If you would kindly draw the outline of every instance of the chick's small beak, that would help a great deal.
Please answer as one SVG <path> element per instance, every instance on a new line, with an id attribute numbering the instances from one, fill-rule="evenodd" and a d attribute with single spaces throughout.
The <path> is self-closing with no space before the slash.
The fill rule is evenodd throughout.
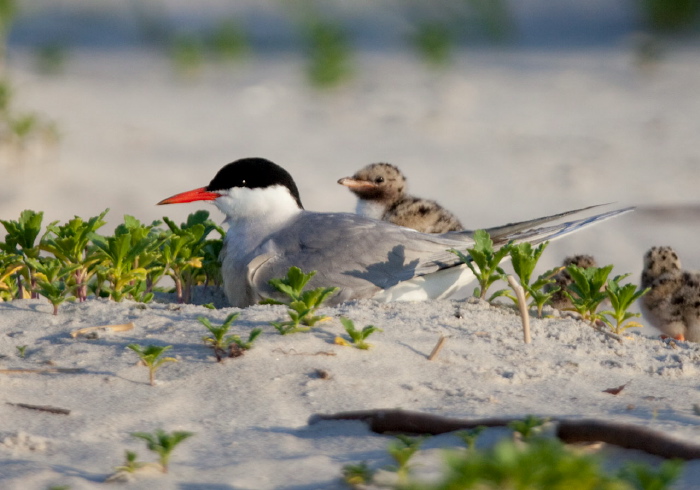
<path id="1" fill-rule="evenodd" d="M 205 187 L 204 187 L 180 193 L 165 199 L 157 203 L 158 205 L 193 202 L 196 201 L 209 201 L 217 199 L 220 195 L 220 193 L 208 191 Z"/>
<path id="2" fill-rule="evenodd" d="M 343 185 L 352 189 L 365 188 L 370 188 L 375 187 L 375 184 L 369 181 L 356 179 L 348 177 L 338 179 L 337 183 Z"/>

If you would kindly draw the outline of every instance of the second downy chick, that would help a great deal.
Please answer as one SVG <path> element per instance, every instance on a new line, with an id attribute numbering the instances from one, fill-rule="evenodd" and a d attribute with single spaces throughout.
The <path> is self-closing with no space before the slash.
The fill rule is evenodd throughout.
<path id="1" fill-rule="evenodd" d="M 442 233 L 462 230 L 463 226 L 455 216 L 435 201 L 416 197 L 406 194 L 406 178 L 396 166 L 388 163 L 373 163 L 356 172 L 353 176 L 339 179 L 338 183 L 348 187 L 358 198 L 356 212 L 363 216 L 378 219 L 426 233 Z"/>
<path id="2" fill-rule="evenodd" d="M 644 266 L 641 278 L 641 284 L 643 288 L 649 287 L 650 291 L 640 299 L 640 305 L 643 315 L 650 323 L 664 334 L 679 340 L 686 340 L 694 342 L 700 342 L 700 272 L 682 271 L 680 259 L 677 254 L 671 247 L 653 247 L 644 255 Z"/>

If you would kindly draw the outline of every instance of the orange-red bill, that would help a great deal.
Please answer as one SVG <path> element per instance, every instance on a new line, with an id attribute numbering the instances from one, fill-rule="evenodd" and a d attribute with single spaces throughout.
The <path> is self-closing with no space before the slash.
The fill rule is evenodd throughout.
<path id="1" fill-rule="evenodd" d="M 158 205 L 181 203 L 185 203 L 197 201 L 209 201 L 217 199 L 220 195 L 219 193 L 207 191 L 206 187 L 200 188 L 174 195 L 159 202 Z"/>

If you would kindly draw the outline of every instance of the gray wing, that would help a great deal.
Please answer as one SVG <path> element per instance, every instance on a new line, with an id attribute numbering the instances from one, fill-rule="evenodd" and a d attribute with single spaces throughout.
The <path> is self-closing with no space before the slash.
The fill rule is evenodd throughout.
<path id="1" fill-rule="evenodd" d="M 323 213 L 303 212 L 288 227 L 270 236 L 253 254 L 257 258 L 254 271 L 249 271 L 249 280 L 254 288 L 267 294 L 274 294 L 268 284 L 269 279 L 285 277 L 290 266 L 297 266 L 305 272 L 318 271 L 308 287 L 331 286 L 342 286 L 342 291 L 334 298 L 339 302 L 350 299 L 372 297 L 378 290 L 388 288 L 417 275 L 423 275 L 460 262 L 453 254 L 446 253 L 449 264 L 442 262 L 441 258 L 446 250 L 453 248 L 463 248 L 473 243 L 468 234 L 450 236 L 420 233 L 410 229 L 348 213 Z"/>
<path id="2" fill-rule="evenodd" d="M 275 294 L 268 284 L 269 279 L 285 277 L 290 266 L 297 266 L 305 272 L 318 271 L 308 287 L 339 286 L 342 291 L 334 298 L 333 303 L 354 299 L 371 297 L 381 289 L 386 289 L 406 280 L 462 264 L 458 258 L 450 249 L 464 250 L 474 244 L 471 230 L 441 234 L 425 234 L 406 228 L 348 213 L 324 213 L 302 212 L 298 218 L 285 229 L 274 234 L 253 253 L 248 273 L 249 281 L 254 289 L 271 296 Z M 632 211 L 635 208 L 626 208 L 549 226 L 539 226 L 596 207 L 592 206 L 550 216 L 488 229 L 497 249 L 511 241 L 536 244 L 561 237 L 607 219 Z"/>

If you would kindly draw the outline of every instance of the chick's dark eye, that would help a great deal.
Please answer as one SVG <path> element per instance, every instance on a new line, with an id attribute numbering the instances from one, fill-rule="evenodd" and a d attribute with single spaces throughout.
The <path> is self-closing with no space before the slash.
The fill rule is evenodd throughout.
<path id="1" fill-rule="evenodd" d="M 384 178 L 380 176 L 380 177 L 375 178 L 375 183 L 379 184 L 384 182 Z"/>

